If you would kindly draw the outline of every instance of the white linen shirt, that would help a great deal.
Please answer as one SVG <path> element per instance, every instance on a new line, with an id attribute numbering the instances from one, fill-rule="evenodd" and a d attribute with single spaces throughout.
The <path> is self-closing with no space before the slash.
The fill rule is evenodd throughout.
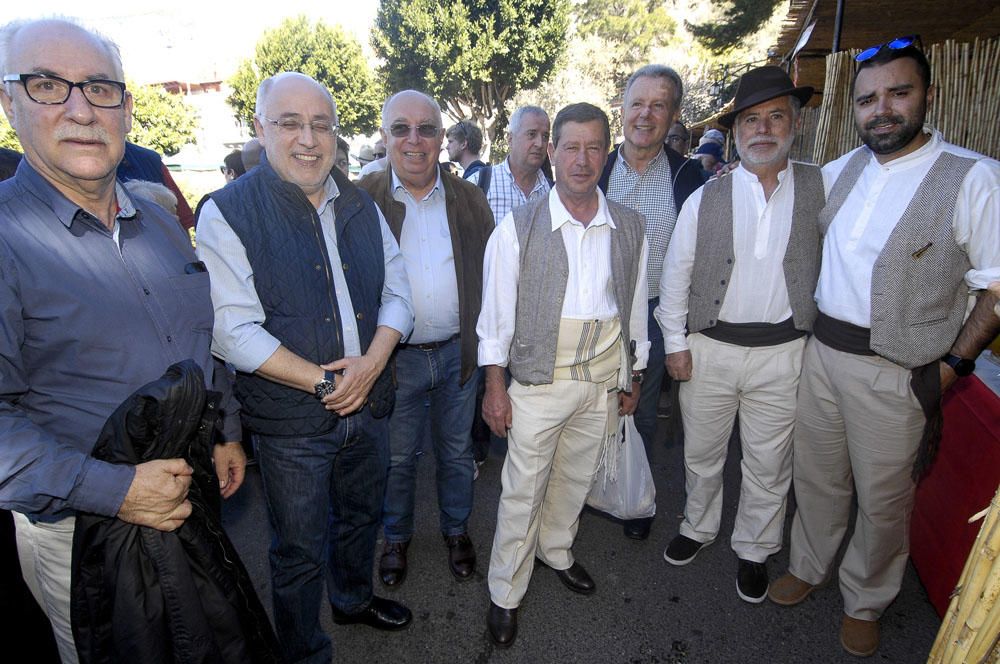
<path id="1" fill-rule="evenodd" d="M 572 217 L 559 198 L 557 190 L 553 189 L 547 195 L 552 228 L 561 232 L 567 256 L 568 273 L 561 317 L 580 320 L 611 319 L 619 314 L 614 292 L 611 262 L 611 234 L 616 227 L 608 212 L 605 196 L 598 189 L 599 203 L 598 212 L 587 226 Z M 508 213 L 490 237 L 485 254 L 483 304 L 477 327 L 479 342 L 478 358 L 480 366 L 494 365 L 507 366 L 509 350 L 514 332 L 520 260 L 520 248 L 512 213 Z M 650 345 L 648 340 L 645 272 L 648 260 L 648 248 L 643 240 L 629 325 L 631 335 L 636 344 L 636 370 L 645 369 Z"/>
<path id="2" fill-rule="evenodd" d="M 833 318 L 866 328 L 870 327 L 871 296 L 871 277 L 874 265 L 891 234 L 930 168 L 943 151 L 979 159 L 966 176 L 960 188 L 952 222 L 955 241 L 968 255 L 972 268 L 964 277 L 969 289 L 981 289 L 1000 278 L 1000 162 L 945 142 L 940 132 L 925 125 L 924 132 L 931 134 L 928 143 L 912 153 L 881 165 L 868 148 L 863 146 L 826 165 L 822 170 L 827 196 L 848 161 L 860 149 L 872 155 L 867 165 L 828 229 L 825 237 L 816 300 L 820 311 Z"/>
<path id="3" fill-rule="evenodd" d="M 763 187 L 757 176 L 741 166 L 731 172 L 732 189 L 734 264 L 718 319 L 730 323 L 779 323 L 793 316 L 784 273 L 783 261 L 791 229 L 794 204 L 794 180 L 790 163 L 778 175 L 779 184 L 769 199 L 765 198 Z M 690 288 L 694 264 L 698 230 L 698 216 L 704 190 L 704 186 L 691 194 L 682 208 L 668 249 L 660 282 L 660 301 L 653 314 L 663 331 L 665 354 L 688 350 L 685 333 Z"/>
<path id="4" fill-rule="evenodd" d="M 254 286 L 253 271 L 242 243 L 223 216 L 213 199 L 209 199 L 203 206 L 198 220 L 196 249 L 199 259 L 204 262 L 210 274 L 211 296 L 215 311 L 212 352 L 222 360 L 231 364 L 239 371 L 253 373 L 280 347 L 281 342 L 261 326 L 267 317 Z M 385 274 L 378 323 L 396 330 L 405 338 L 412 328 L 413 319 L 409 285 L 398 246 L 381 212 L 377 207 L 384 253 Z M 341 312 L 354 312 L 337 245 L 333 202 L 340 193 L 333 179 L 328 177 L 325 187 L 325 203 L 317 210 L 330 262 L 338 306 Z M 354 315 L 341 315 L 345 357 L 361 356 L 361 347 Z"/>
<path id="5" fill-rule="evenodd" d="M 406 209 L 399 242 L 411 291 L 414 316 L 414 328 L 408 343 L 427 343 L 443 341 L 458 333 L 460 328 L 457 275 L 447 213 L 445 193 L 439 171 L 434 187 L 418 202 L 403 185 L 396 173 L 392 172 L 393 199 L 404 204 Z"/>

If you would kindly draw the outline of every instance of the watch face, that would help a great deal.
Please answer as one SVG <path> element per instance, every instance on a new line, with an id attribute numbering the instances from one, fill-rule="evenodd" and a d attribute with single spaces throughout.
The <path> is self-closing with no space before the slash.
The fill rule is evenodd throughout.
<path id="1" fill-rule="evenodd" d="M 956 374 L 963 377 L 972 374 L 975 368 L 975 361 L 963 358 L 953 365 Z"/>

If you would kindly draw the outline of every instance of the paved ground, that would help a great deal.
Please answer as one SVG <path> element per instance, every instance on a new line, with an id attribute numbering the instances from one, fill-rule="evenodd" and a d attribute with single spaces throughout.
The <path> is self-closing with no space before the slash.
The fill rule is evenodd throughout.
<path id="1" fill-rule="evenodd" d="M 410 574 L 401 589 L 389 591 L 376 582 L 376 591 L 403 602 L 414 612 L 414 624 L 402 633 L 381 633 L 363 626 L 333 626 L 326 606 L 322 610 L 324 623 L 333 641 L 336 662 L 438 662 L 617 663 L 819 664 L 860 661 L 841 650 L 838 637 L 842 606 L 839 590 L 834 585 L 817 592 L 799 607 L 783 608 L 767 602 L 755 606 L 738 599 L 735 588 L 736 559 L 728 544 L 739 491 L 738 445 L 730 447 L 722 535 L 687 567 L 674 568 L 662 560 L 662 551 L 678 527 L 684 497 L 681 446 L 666 444 L 666 420 L 661 420 L 660 439 L 652 459 L 658 492 L 658 512 L 649 541 L 637 542 L 623 538 L 620 523 L 588 510 L 583 516 L 574 554 L 598 583 L 597 593 L 586 598 L 566 590 L 551 570 L 537 568 L 519 614 L 519 636 L 510 650 L 495 649 L 484 633 L 488 594 L 485 580 L 499 494 L 503 450 L 494 449 L 476 484 L 476 504 L 470 528 L 480 562 L 475 578 L 460 584 L 448 572 L 445 549 L 437 527 L 432 457 L 422 456 L 418 481 L 418 533 L 410 546 Z M 940 624 L 911 565 L 899 596 L 882 619 L 882 648 L 869 662 L 917 663 L 925 661 Z M 266 605 L 270 606 L 266 550 L 269 536 L 258 471 L 251 468 L 245 488 L 225 506 L 225 522 Z M 773 556 L 768 566 L 772 579 L 785 571 L 788 550 Z"/>

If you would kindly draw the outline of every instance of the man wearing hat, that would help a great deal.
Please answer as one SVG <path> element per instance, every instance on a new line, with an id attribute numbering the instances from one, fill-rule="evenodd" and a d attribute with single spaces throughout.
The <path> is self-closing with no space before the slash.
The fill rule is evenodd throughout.
<path id="1" fill-rule="evenodd" d="M 941 392 L 973 370 L 979 353 L 1000 331 L 993 309 L 996 298 L 983 289 L 1000 278 L 1000 163 L 945 141 L 940 132 L 923 123 L 935 93 L 927 58 L 908 36 L 862 51 L 851 90 L 855 124 L 863 145 L 822 168 L 829 199 L 818 218 L 823 240 L 822 266 L 816 287 L 817 320 L 804 356 L 796 420 L 793 469 L 797 510 L 792 522 L 789 573 L 774 582 L 768 596 L 780 606 L 798 604 L 830 577 L 849 524 L 853 493 L 857 494 L 857 519 L 839 569 L 839 584 L 844 603 L 840 639 L 845 650 L 857 656 L 872 656 L 879 646 L 879 619 L 899 592 L 908 557 L 910 520 L 916 481 L 930 463 L 939 438 Z M 967 316 L 970 294 L 978 301 Z"/>
<path id="2" fill-rule="evenodd" d="M 668 374 L 681 383 L 679 396 L 685 436 L 684 453 L 687 499 L 680 531 L 663 554 L 671 565 L 685 566 L 719 534 L 722 507 L 723 469 L 735 416 L 739 415 L 743 456 L 741 496 L 730 544 L 738 556 L 737 593 L 745 602 L 762 603 L 769 587 L 765 560 L 781 548 L 786 499 L 792 475 L 792 435 L 803 350 L 817 312 L 813 299 L 820 258 L 817 216 L 825 201 L 821 169 L 787 159 L 799 124 L 800 107 L 812 96 L 812 87 L 797 87 L 779 67 L 762 67 L 747 72 L 739 82 L 733 110 L 718 120 L 732 130 L 742 161 L 737 168 L 693 193 L 683 206 L 667 254 L 660 283 L 660 302 L 654 314 L 663 331 Z"/>
<path id="3" fill-rule="evenodd" d="M 701 162 L 702 177 L 706 181 L 719 172 L 724 161 L 723 154 L 723 150 L 721 144 L 711 141 L 706 141 L 700 145 L 695 151 L 693 156 Z"/>

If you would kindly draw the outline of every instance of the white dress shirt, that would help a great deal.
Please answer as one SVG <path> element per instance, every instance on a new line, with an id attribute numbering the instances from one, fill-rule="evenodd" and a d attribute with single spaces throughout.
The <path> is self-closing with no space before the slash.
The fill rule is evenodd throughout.
<path id="1" fill-rule="evenodd" d="M 792 316 L 785 278 L 783 263 L 791 228 L 794 203 L 794 177 L 790 162 L 778 175 L 779 184 L 769 199 L 765 198 L 763 187 L 756 175 L 741 166 L 731 172 L 732 189 L 734 264 L 718 319 L 730 323 L 780 323 Z M 653 313 L 664 334 L 665 354 L 688 350 L 685 334 L 690 289 L 694 264 L 698 230 L 698 216 L 704 190 L 704 186 L 691 194 L 682 208 L 668 249 L 660 284 L 660 303 Z"/>
<path id="2" fill-rule="evenodd" d="M 823 245 L 821 269 L 816 294 L 818 308 L 828 316 L 866 328 L 870 327 L 871 297 L 871 276 L 875 262 L 924 178 L 942 151 L 979 159 L 966 176 L 960 188 L 952 222 L 955 241 L 968 255 L 972 268 L 964 277 L 969 289 L 981 289 L 1000 278 L 1000 162 L 946 142 L 938 131 L 925 126 L 923 130 L 931 135 L 928 143 L 912 153 L 881 165 L 864 145 L 823 167 L 824 184 L 828 195 L 847 162 L 859 149 L 871 154 L 870 160 L 828 229 Z"/>
<path id="3" fill-rule="evenodd" d="M 561 314 L 561 318 L 607 320 L 619 315 L 614 293 L 611 260 L 611 238 L 615 225 L 608 212 L 605 197 L 598 189 L 599 205 L 597 214 L 587 226 L 572 217 L 559 198 L 557 190 L 552 188 L 548 196 L 552 230 L 560 230 L 566 251 L 568 263 L 568 276 Z M 485 254 L 483 304 L 477 327 L 479 342 L 478 360 L 480 366 L 494 365 L 507 366 L 509 350 L 514 332 L 520 260 L 520 248 L 512 213 L 508 213 L 490 237 Z M 643 240 L 629 325 L 631 335 L 636 344 L 636 370 L 645 369 L 650 345 L 648 340 L 645 272 L 648 260 L 648 248 Z"/>
<path id="4" fill-rule="evenodd" d="M 211 293 L 215 314 L 212 353 L 241 372 L 254 373 L 277 349 L 282 343 L 262 327 L 266 316 L 254 285 L 253 271 L 242 243 L 223 216 L 215 202 L 209 199 L 201 209 L 197 231 L 197 253 L 208 269 L 211 279 Z M 398 246 L 381 212 L 376 207 L 379 217 L 384 256 L 385 274 L 378 323 L 396 330 L 404 337 L 411 331 L 413 319 L 409 285 Z M 333 179 L 328 177 L 325 187 L 326 198 L 318 213 L 331 266 L 331 273 L 341 317 L 345 357 L 361 356 L 361 347 L 355 317 L 344 313 L 354 311 L 344 275 L 337 243 L 333 202 L 340 193 Z"/>
<path id="5" fill-rule="evenodd" d="M 443 341 L 458 333 L 460 325 L 457 276 L 450 231 L 448 223 L 445 193 L 439 171 L 434 187 L 418 202 L 392 171 L 393 199 L 405 205 L 406 210 L 399 241 L 411 290 L 414 315 L 414 328 L 408 342 L 417 344 Z"/>

